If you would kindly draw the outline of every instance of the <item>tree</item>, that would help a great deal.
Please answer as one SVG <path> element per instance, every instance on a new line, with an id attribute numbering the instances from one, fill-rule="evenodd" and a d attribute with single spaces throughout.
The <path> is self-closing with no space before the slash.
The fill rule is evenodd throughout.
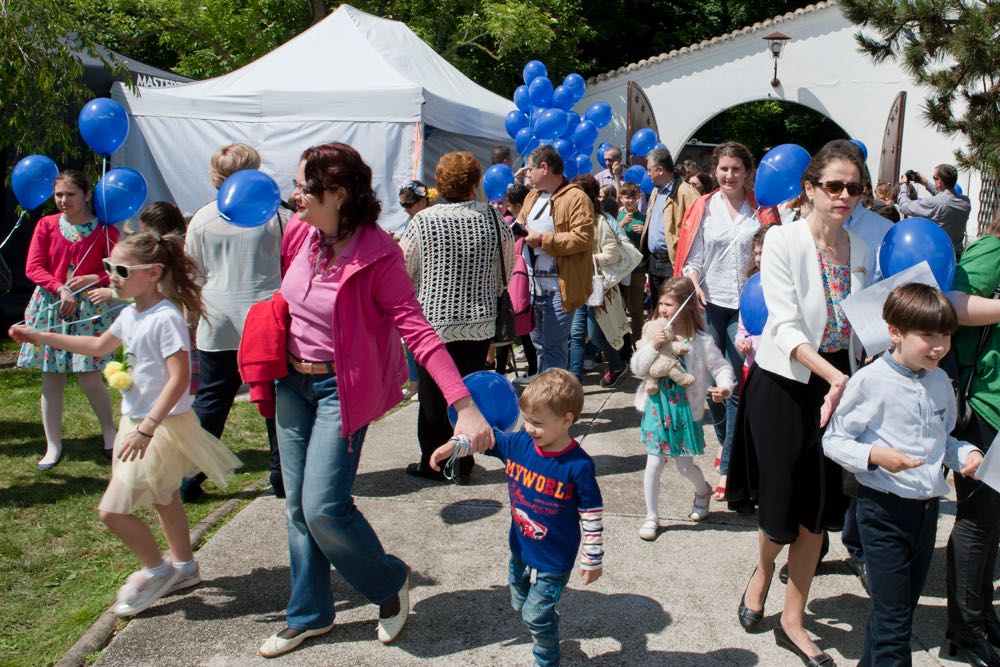
<path id="1" fill-rule="evenodd" d="M 930 88 L 930 93 L 925 101 L 924 114 L 930 124 L 948 135 L 963 135 L 967 147 L 956 150 L 956 159 L 961 167 L 1000 173 L 1000 44 L 996 37 L 1000 22 L 1000 3 L 995 0 L 972 2 L 965 0 L 837 0 L 849 20 L 873 31 L 874 35 L 859 32 L 856 37 L 861 50 L 869 54 L 876 63 L 889 59 L 898 60 L 917 83 Z"/>

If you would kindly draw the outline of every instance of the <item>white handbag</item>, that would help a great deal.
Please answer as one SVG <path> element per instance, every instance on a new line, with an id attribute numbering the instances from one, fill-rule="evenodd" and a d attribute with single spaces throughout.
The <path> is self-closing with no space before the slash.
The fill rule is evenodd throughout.
<path id="1" fill-rule="evenodd" d="M 600 305 L 604 302 L 605 284 L 605 280 L 597 266 L 596 258 L 592 253 L 592 260 L 594 264 L 594 274 L 592 278 L 592 291 L 586 303 L 587 306 L 595 307 Z"/>

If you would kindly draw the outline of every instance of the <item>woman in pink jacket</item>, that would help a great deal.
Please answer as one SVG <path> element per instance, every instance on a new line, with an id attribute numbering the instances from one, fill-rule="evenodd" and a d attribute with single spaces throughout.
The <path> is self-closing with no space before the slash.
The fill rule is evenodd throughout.
<path id="1" fill-rule="evenodd" d="M 331 142 L 305 150 L 296 176 L 294 198 L 299 219 L 289 223 L 282 255 L 290 259 L 280 290 L 290 310 L 287 336 L 288 372 L 276 385 L 276 422 L 285 488 L 291 579 L 286 628 L 267 639 L 258 650 L 263 657 L 274 657 L 292 650 L 308 638 L 326 633 L 333 628 L 334 608 L 329 571 L 332 564 L 343 578 L 373 604 L 379 605 L 378 639 L 385 644 L 397 638 L 408 616 L 409 569 L 402 560 L 386 554 L 376 534 L 353 502 L 352 488 L 368 423 L 399 402 L 407 371 L 399 338 L 400 334 L 420 365 L 427 369 L 459 416 L 454 431 L 469 436 L 476 452 L 492 446 L 492 432 L 478 411 L 446 349 L 421 312 L 399 248 L 390 235 L 376 226 L 381 207 L 371 186 L 371 169 L 351 146 Z"/>

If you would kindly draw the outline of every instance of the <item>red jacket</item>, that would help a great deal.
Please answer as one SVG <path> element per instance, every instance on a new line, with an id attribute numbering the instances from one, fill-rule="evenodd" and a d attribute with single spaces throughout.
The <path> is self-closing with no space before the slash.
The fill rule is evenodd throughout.
<path id="1" fill-rule="evenodd" d="M 89 235 L 77 242 L 69 242 L 61 233 L 59 227 L 60 213 L 40 218 L 36 225 L 26 259 L 25 276 L 37 285 L 55 293 L 67 280 L 67 275 L 70 264 L 75 264 L 75 275 L 98 275 L 101 285 L 107 286 L 108 280 L 101 261 L 110 255 L 110 249 L 115 246 L 119 238 L 119 231 L 113 226 L 98 225 Z"/>
<path id="2" fill-rule="evenodd" d="M 708 201 L 718 190 L 716 190 L 701 197 L 692 205 L 688 209 L 682 222 L 679 234 L 674 265 L 674 277 L 681 277 L 683 269 L 693 243 L 704 217 Z M 747 188 L 746 197 L 762 226 L 767 226 L 780 223 L 780 215 L 775 207 L 760 207 L 751 188 Z"/>
<path id="3" fill-rule="evenodd" d="M 257 303 L 249 309 L 245 322 L 244 331 L 252 331 L 254 335 L 241 337 L 238 353 L 238 365 L 241 376 L 250 386 L 250 400 L 257 405 L 258 411 L 266 418 L 273 418 L 275 414 L 275 380 L 286 376 L 288 369 L 286 340 L 289 323 L 289 307 L 280 292 L 276 292 L 270 300 Z"/>

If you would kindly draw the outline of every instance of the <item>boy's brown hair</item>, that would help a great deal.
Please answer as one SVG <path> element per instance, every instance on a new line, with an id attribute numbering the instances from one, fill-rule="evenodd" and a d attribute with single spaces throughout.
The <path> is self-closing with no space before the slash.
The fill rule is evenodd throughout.
<path id="1" fill-rule="evenodd" d="M 544 408 L 556 415 L 561 416 L 567 413 L 572 413 L 574 423 L 578 420 L 582 412 L 584 400 L 584 390 L 578 379 L 571 373 L 564 369 L 550 369 L 543 372 L 526 387 L 519 400 L 519 404 L 522 411 Z"/>
<path id="2" fill-rule="evenodd" d="M 640 193 L 640 189 L 638 185 L 634 183 L 629 182 L 625 182 L 621 184 L 619 192 L 619 196 L 624 195 L 631 197 L 639 197 Z"/>
<path id="3" fill-rule="evenodd" d="M 895 287 L 887 298 L 883 307 L 882 316 L 887 324 L 896 328 L 901 332 L 928 332 L 953 335 L 958 329 L 958 317 L 952 304 L 939 289 L 919 283 L 909 283 Z"/>

